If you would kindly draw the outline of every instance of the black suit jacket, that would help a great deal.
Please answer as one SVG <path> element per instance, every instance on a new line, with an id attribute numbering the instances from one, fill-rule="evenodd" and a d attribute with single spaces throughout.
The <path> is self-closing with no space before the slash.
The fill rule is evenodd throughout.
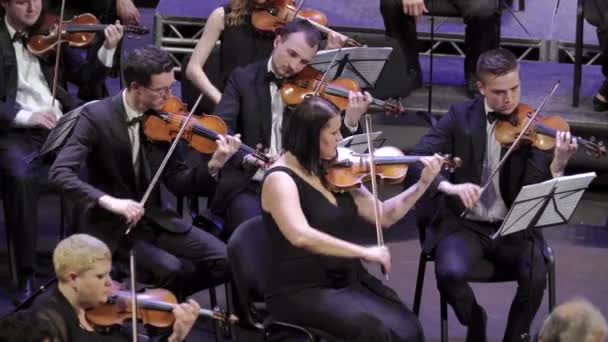
<path id="1" fill-rule="evenodd" d="M 247 145 L 254 147 L 261 143 L 265 148 L 270 146 L 272 120 L 270 82 L 266 77 L 267 72 L 268 58 L 234 70 L 228 79 L 220 102 L 215 108 L 214 113 L 220 117 L 226 122 L 231 133 L 240 133 L 242 142 Z M 256 170 L 243 170 L 240 166 L 240 158 L 233 158 L 232 162 L 223 169 L 213 202 L 213 209 L 221 213 L 233 197 L 246 187 Z M 345 138 L 354 134 L 343 124 L 340 131 Z M 290 110 L 286 109 L 283 118 L 288 121 Z"/>
<path id="2" fill-rule="evenodd" d="M 139 179 L 136 179 L 135 169 L 133 165 L 131 145 L 128 134 L 127 117 L 122 98 L 122 92 L 115 96 L 101 100 L 86 107 L 81 114 L 72 134 L 58 155 L 49 172 L 50 181 L 61 188 L 65 194 L 83 206 L 86 215 L 84 229 L 91 234 L 100 238 L 109 245 L 112 250 L 116 248 L 125 228 L 123 218 L 98 206 L 98 199 L 105 194 L 120 198 L 140 200 L 168 149 L 168 143 L 154 143 L 141 138 L 141 163 Z M 207 166 L 202 164 L 194 168 L 188 168 L 184 162 L 183 149 L 177 148 L 171 157 L 163 173 L 163 180 L 168 189 L 178 195 L 208 195 L 207 191 L 213 187 L 214 181 L 208 172 Z M 187 231 L 192 227 L 187 224 L 174 212 L 163 207 L 158 184 L 146 205 L 146 212 L 143 221 L 153 222 L 155 227 L 178 233 Z M 83 163 L 86 162 L 89 182 L 82 181 L 78 175 Z"/>
<path id="3" fill-rule="evenodd" d="M 442 173 L 438 175 L 416 207 L 418 224 L 428 227 L 424 244 L 425 250 L 430 251 L 441 237 L 460 226 L 458 222 L 460 213 L 465 209 L 458 197 L 448 196 L 437 197 L 439 193 L 437 187 L 441 181 L 447 180 L 455 184 L 468 183 L 480 184 L 483 163 L 485 155 L 487 134 L 486 129 L 486 117 L 483 97 L 478 97 L 473 100 L 453 105 L 447 114 L 421 139 L 412 152 L 415 155 L 430 155 L 437 152 L 450 154 L 462 158 L 463 165 L 451 174 Z M 511 206 L 522 186 L 542 182 L 552 177 L 549 166 L 552 154 L 527 146 L 523 146 L 511 154 L 499 173 L 500 192 L 507 207 Z M 421 164 L 416 164 L 411 167 L 410 175 L 415 179 L 419 179 L 422 168 Z M 440 203 L 438 212 L 436 203 Z M 503 148 L 502 155 L 507 150 Z"/>
<path id="4" fill-rule="evenodd" d="M 13 45 L 7 28 L 4 19 L 0 19 L 0 122 L 0 126 L 4 129 L 9 128 L 20 108 L 15 101 L 17 92 L 18 78 L 17 62 Z M 79 86 L 89 87 L 92 83 L 102 82 L 109 70 L 96 58 L 86 62 L 81 58 L 77 52 L 71 49 L 63 48 L 60 66 L 58 85 L 65 84 L 65 80 L 72 82 Z M 62 105 L 63 112 L 67 112 L 79 106 L 83 102 L 71 95 L 62 87 L 57 86 L 56 98 Z M 50 89 L 52 89 L 54 62 L 46 58 L 39 58 L 42 71 Z"/>

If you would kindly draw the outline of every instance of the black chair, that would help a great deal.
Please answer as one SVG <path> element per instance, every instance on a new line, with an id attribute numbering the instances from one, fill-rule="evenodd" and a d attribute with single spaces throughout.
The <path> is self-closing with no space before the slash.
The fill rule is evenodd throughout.
<path id="1" fill-rule="evenodd" d="M 437 199 L 433 200 L 426 195 L 418 201 L 416 208 L 416 216 L 422 250 L 420 254 L 415 291 L 413 309 L 414 313 L 419 316 L 426 266 L 427 262 L 434 262 L 434 251 L 429 252 L 424 250 L 425 232 L 433 220 L 437 206 Z M 553 252 L 548 243 L 544 252 L 546 260 L 547 258 L 548 274 L 549 313 L 555 306 L 556 299 L 555 262 Z M 447 309 L 448 303 L 440 293 L 441 342 L 448 342 L 448 320 Z M 489 283 L 515 281 L 513 276 L 500 271 L 500 269 L 496 269 L 497 272 L 490 278 L 482 279 L 472 279 L 471 282 Z M 494 267 L 490 261 L 485 261 L 490 269 Z"/>
<path id="2" fill-rule="evenodd" d="M 572 107 L 578 107 L 580 100 L 580 89 L 582 77 L 582 52 L 583 44 L 584 10 L 584 6 L 585 0 L 578 0 L 576 12 L 576 22 L 575 45 L 575 54 L 574 73 L 572 95 Z"/>
<path id="3" fill-rule="evenodd" d="M 330 335 L 319 330 L 274 320 L 266 310 L 264 302 L 264 295 L 271 261 L 269 236 L 263 225 L 261 216 L 257 216 L 242 223 L 235 231 L 228 242 L 227 249 L 233 276 L 234 283 L 240 304 L 239 317 L 242 323 L 263 332 L 265 341 L 272 341 L 300 337 L 304 337 L 307 341 L 334 340 Z"/>

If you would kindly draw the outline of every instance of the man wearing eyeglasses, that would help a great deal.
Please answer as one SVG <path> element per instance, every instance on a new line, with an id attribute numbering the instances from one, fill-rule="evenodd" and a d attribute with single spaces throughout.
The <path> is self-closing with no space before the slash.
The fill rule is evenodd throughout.
<path id="1" fill-rule="evenodd" d="M 173 211 L 163 207 L 158 184 L 145 204 L 139 203 L 169 148 L 169 143 L 148 141 L 142 132 L 145 118 L 161 111 L 169 96 L 174 82 L 173 65 L 167 53 L 153 45 L 130 52 L 124 66 L 124 74 L 127 88 L 116 96 L 104 99 L 86 107 L 80 116 L 73 133 L 51 167 L 50 181 L 61 188 L 65 193 L 86 208 L 84 232 L 103 240 L 115 254 L 117 260 L 124 259 L 129 249 L 134 249 L 139 273 L 143 274 L 139 278 L 158 286 L 179 291 L 184 295 L 199 290 L 203 284 L 225 281 L 229 276 L 225 245 L 213 236 L 183 220 Z M 168 189 L 178 196 L 191 195 L 207 195 L 213 184 L 215 175 L 240 146 L 239 137 L 221 136 L 217 142 L 218 148 L 209 161 L 190 168 L 184 163 L 183 146 L 179 146 L 170 157 L 161 178 Z M 89 181 L 85 182 L 78 177 L 82 163 L 87 162 Z M 129 226 L 133 227 L 128 235 L 124 234 Z"/>

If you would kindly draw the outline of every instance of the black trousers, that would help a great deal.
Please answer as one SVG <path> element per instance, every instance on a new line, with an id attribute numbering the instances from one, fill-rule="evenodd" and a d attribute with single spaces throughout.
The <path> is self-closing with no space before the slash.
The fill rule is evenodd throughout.
<path id="1" fill-rule="evenodd" d="M 454 4 L 460 11 L 466 25 L 465 38 L 465 55 L 464 71 L 467 78 L 475 72 L 478 57 L 484 52 L 498 47 L 500 40 L 500 14 L 497 0 L 424 0 L 428 7 L 428 1 L 443 2 L 449 1 Z M 420 64 L 418 58 L 418 44 L 415 18 L 403 13 L 401 0 L 380 0 L 380 10 L 385 24 L 386 34 L 398 41 L 405 55 L 405 63 L 408 69 L 420 70 Z"/>
<path id="2" fill-rule="evenodd" d="M 331 341 L 384 342 L 414 342 L 425 341 L 422 328 L 417 318 L 405 305 L 400 302 L 388 299 L 371 290 L 364 284 L 360 282 L 356 282 L 346 287 L 338 288 L 313 288 L 287 293 L 283 295 L 267 298 L 268 309 L 277 320 L 301 325 L 318 329 L 329 334 L 335 338 Z"/>
<path id="3" fill-rule="evenodd" d="M 129 247 L 135 250 L 135 256 L 138 272 L 144 272 L 143 276 L 151 276 L 151 280 L 155 286 L 167 288 L 186 295 L 196 292 L 211 285 L 222 283 L 230 280 L 230 269 L 227 260 L 226 247 L 224 243 L 212 235 L 196 227 L 185 233 L 177 234 L 155 227 L 153 222 L 147 222 L 145 220 L 134 229 L 138 232 L 130 242 L 125 240 L 117 252 L 117 259 L 123 261 L 127 260 Z"/>
<path id="4" fill-rule="evenodd" d="M 585 8 L 584 12 L 584 16 L 586 20 L 597 28 L 597 33 L 598 41 L 602 53 L 601 57 L 602 72 L 604 77 L 608 79 L 608 3 L 603 0 L 586 0 L 584 4 Z M 608 85 L 605 81 L 605 85 L 601 88 L 605 88 L 604 91 L 601 91 L 603 96 L 608 96 Z"/>
<path id="5" fill-rule="evenodd" d="M 544 240 L 538 235 L 534 237 L 534 249 L 532 254 L 532 240 L 528 237 L 527 232 L 518 232 L 493 241 L 488 235 L 497 227 L 492 227 L 461 220 L 465 225 L 458 230 L 442 238 L 437 245 L 435 253 L 435 268 L 438 287 L 444 297 L 453 308 L 460 322 L 464 325 L 469 325 L 471 321 L 471 310 L 477 303 L 473 292 L 467 281 L 474 280 L 481 280 L 491 278 L 498 268 L 504 274 L 510 275 L 519 283 L 510 309 L 504 341 L 520 341 L 520 335 L 529 332 L 531 322 L 541 303 L 546 283 L 547 268 L 543 252 Z M 530 266 L 533 272 L 530 278 Z"/>
<path id="6" fill-rule="evenodd" d="M 34 129 L 10 129 L 0 137 L 0 173 L 2 180 L 2 193 L 6 225 L 6 229 L 10 232 L 12 241 L 16 252 L 16 262 L 19 273 L 32 272 L 35 267 L 37 232 L 37 207 L 39 180 L 42 175 L 42 169 L 43 163 L 36 157 L 48 133 L 44 130 Z"/>
<path id="7" fill-rule="evenodd" d="M 236 195 L 229 204 L 226 209 L 226 220 L 224 230 L 221 235 L 223 240 L 227 240 L 241 223 L 255 216 L 261 215 L 260 192 L 260 186 L 259 182 L 250 181 L 251 185 Z"/>

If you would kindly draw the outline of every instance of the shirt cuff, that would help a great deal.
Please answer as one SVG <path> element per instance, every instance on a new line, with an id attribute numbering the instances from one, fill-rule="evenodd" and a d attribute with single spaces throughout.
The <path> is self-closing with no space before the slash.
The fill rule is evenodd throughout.
<path id="1" fill-rule="evenodd" d="M 109 49 L 106 48 L 105 45 L 102 45 L 98 52 L 97 56 L 100 61 L 105 67 L 110 68 L 113 66 L 114 55 L 116 50 L 116 47 Z"/>
<path id="2" fill-rule="evenodd" d="M 344 120 L 344 124 L 351 133 L 355 133 L 358 129 L 359 124 L 358 123 L 354 126 L 351 126 L 346 123 L 346 120 Z"/>
<path id="3" fill-rule="evenodd" d="M 19 127 L 23 128 L 24 127 L 28 127 L 30 118 L 33 114 L 33 112 L 26 110 L 21 109 L 16 115 L 12 123 L 13 127 Z"/>

